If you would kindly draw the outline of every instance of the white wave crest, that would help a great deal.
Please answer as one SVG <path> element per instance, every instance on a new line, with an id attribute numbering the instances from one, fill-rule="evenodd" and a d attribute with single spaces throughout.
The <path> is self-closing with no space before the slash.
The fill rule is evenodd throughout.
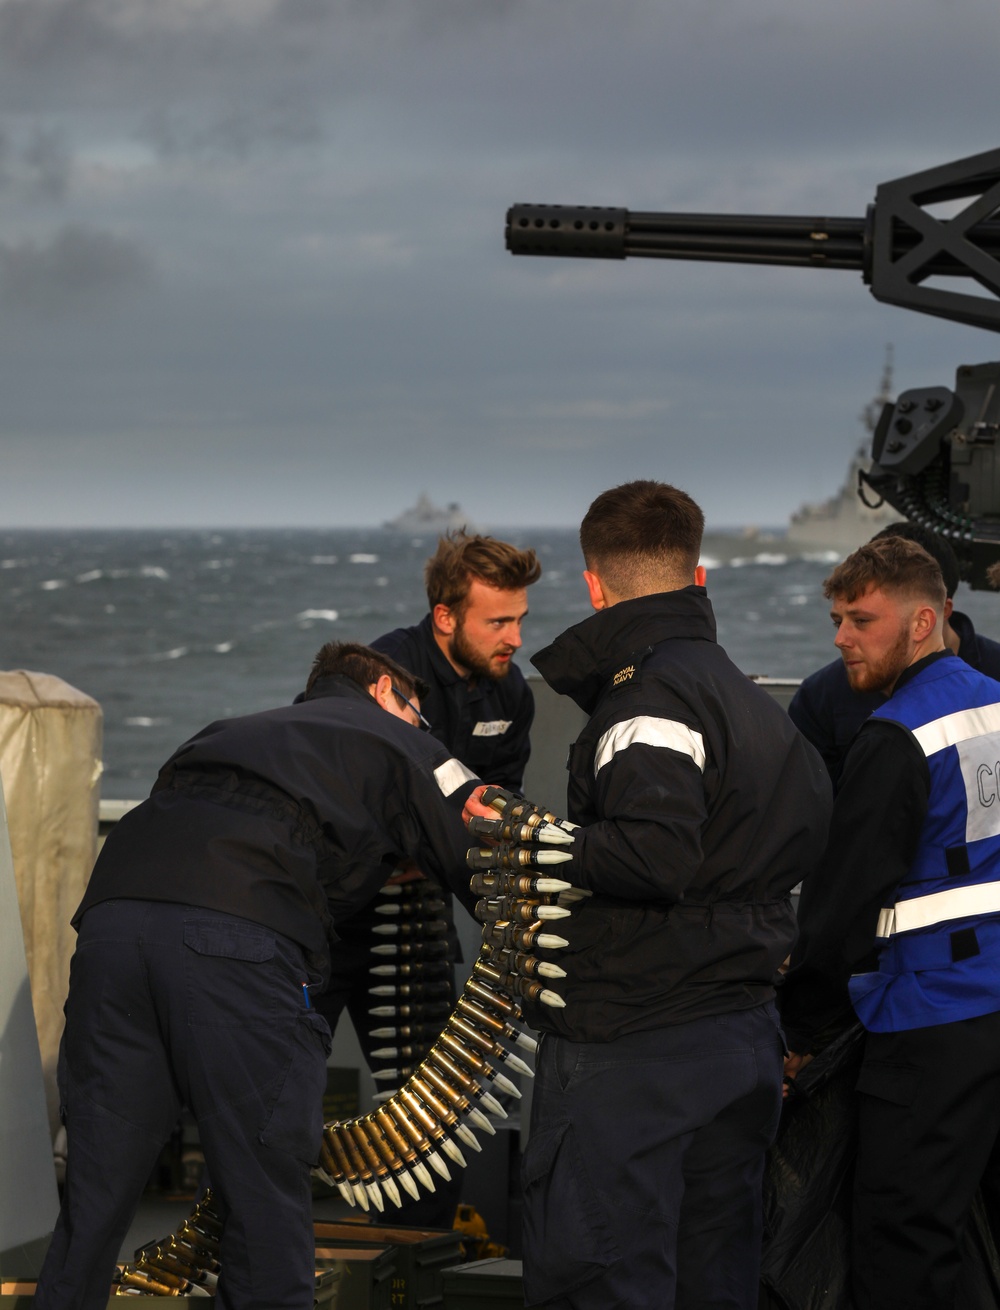
<path id="1" fill-rule="evenodd" d="M 150 659 L 156 661 L 179 659 L 187 654 L 189 648 L 185 646 L 181 646 L 164 652 L 153 654 Z"/>
<path id="2" fill-rule="evenodd" d="M 52 579 L 41 582 L 40 587 L 42 590 L 51 591 L 63 588 L 67 586 L 67 581 L 60 579 Z"/>
<path id="3" fill-rule="evenodd" d="M 338 556 L 334 555 L 315 555 L 310 558 L 310 563 L 318 565 L 335 565 L 338 561 Z"/>
<path id="4" fill-rule="evenodd" d="M 349 559 L 352 564 L 362 564 L 371 565 L 379 562 L 379 557 L 377 554 L 361 553 L 354 553 L 350 555 Z"/>
<path id="5" fill-rule="evenodd" d="M 88 583 L 99 579 L 104 576 L 102 569 L 94 569 L 77 575 L 75 581 L 78 583 Z"/>
<path id="6" fill-rule="evenodd" d="M 303 621 L 314 620 L 323 620 L 333 622 L 338 620 L 339 616 L 338 611 L 331 609 L 308 609 L 296 615 L 297 620 Z"/>

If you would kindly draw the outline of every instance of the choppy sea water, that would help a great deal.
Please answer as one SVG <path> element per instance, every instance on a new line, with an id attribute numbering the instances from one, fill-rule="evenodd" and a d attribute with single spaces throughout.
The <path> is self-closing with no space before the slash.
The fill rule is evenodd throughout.
<path id="1" fill-rule="evenodd" d="M 436 540 L 405 537 L 382 530 L 102 531 L 11 531 L 0 535 L 0 667 L 53 673 L 100 701 L 104 714 L 104 796 L 128 799 L 146 795 L 161 762 L 192 732 L 214 719 L 288 703 L 301 690 L 314 652 L 328 639 L 370 640 L 391 628 L 418 622 L 426 609 L 421 569 Z M 777 677 L 801 677 L 834 657 L 831 628 L 820 586 L 836 557 L 787 554 L 780 542 L 745 542 L 733 536 L 708 534 L 703 555 L 722 642 L 743 671 Z M 530 673 L 529 657 L 567 626 L 589 615 L 575 532 L 518 529 L 496 534 L 539 551 L 545 572 L 529 594 L 531 612 L 525 623 L 521 667 Z M 957 602 L 985 634 L 1000 637 L 1000 597 L 961 589 Z"/>

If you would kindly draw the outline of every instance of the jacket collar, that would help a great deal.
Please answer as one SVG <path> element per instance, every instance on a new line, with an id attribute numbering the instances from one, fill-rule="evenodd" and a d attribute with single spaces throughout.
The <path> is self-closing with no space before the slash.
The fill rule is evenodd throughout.
<path id="1" fill-rule="evenodd" d="M 318 678 L 309 691 L 302 694 L 295 700 L 299 703 L 325 697 L 338 696 L 354 697 L 374 704 L 375 702 L 367 690 L 345 675 L 334 674 Z"/>
<path id="2" fill-rule="evenodd" d="M 716 641 L 716 627 L 713 611 L 704 588 L 692 585 L 676 591 L 659 593 L 621 602 L 596 613 L 565 631 L 549 646 L 538 652 L 531 661 L 549 685 L 558 693 L 569 695 L 587 714 L 592 711 L 607 681 L 620 666 L 623 659 L 665 640 L 678 639 Z"/>

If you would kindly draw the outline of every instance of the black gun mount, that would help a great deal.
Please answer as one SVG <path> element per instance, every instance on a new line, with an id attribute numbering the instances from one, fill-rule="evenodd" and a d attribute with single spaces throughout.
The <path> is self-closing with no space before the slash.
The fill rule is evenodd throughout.
<path id="1" fill-rule="evenodd" d="M 784 265 L 858 270 L 878 301 L 1000 332 L 1000 150 L 994 150 L 880 185 L 864 218 L 802 218 L 632 212 L 616 208 L 515 205 L 507 213 L 506 244 L 512 254 L 619 259 L 635 257 Z M 865 486 L 904 515 L 949 539 L 958 556 L 964 579 L 974 588 L 987 588 L 986 569 L 1000 558 L 1000 362 L 958 368 L 954 392 L 942 386 L 909 391 L 885 406 L 873 437 L 872 466 L 860 474 L 859 494 L 865 499 Z M 929 207 L 947 205 L 954 212 L 942 217 Z"/>

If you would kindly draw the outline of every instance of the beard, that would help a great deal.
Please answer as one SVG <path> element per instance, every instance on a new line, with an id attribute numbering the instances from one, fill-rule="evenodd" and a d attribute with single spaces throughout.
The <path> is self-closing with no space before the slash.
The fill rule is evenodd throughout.
<path id="1" fill-rule="evenodd" d="M 847 677 L 852 690 L 859 692 L 879 691 L 888 694 L 910 662 L 909 634 L 905 629 L 900 632 L 894 645 L 877 660 L 870 660 L 854 668 L 846 668 Z"/>
<path id="2" fill-rule="evenodd" d="M 507 676 L 510 669 L 510 659 L 499 662 L 475 649 L 466 638 L 463 624 L 459 622 L 456 627 L 451 639 L 451 655 L 455 662 L 468 670 L 471 675 L 486 677 L 497 680 Z M 507 648 L 499 647 L 500 652 Z"/>

